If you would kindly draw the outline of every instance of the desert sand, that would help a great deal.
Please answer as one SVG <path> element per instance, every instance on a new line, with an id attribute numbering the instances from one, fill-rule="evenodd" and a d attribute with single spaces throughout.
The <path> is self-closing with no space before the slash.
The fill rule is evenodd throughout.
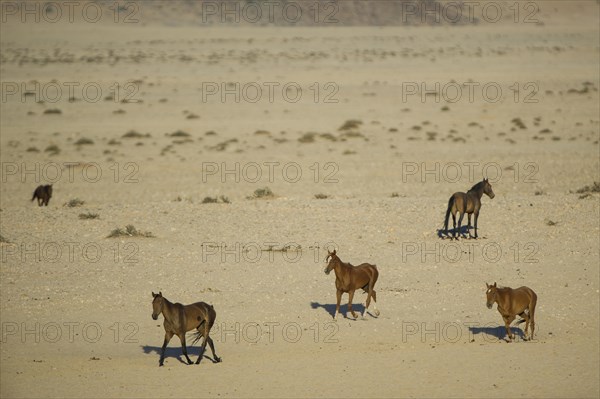
<path id="1" fill-rule="evenodd" d="M 124 5 L 116 24 L 110 16 L 94 23 L 76 14 L 72 24 L 63 13 L 57 22 L 28 19 L 3 8 L 0 60 L 2 95 L 0 129 L 2 176 L 0 191 L 1 397 L 599 397 L 599 197 L 599 51 L 599 2 L 539 2 L 531 23 L 524 2 L 516 22 L 510 14 L 498 21 L 458 24 L 378 24 L 376 20 L 354 24 L 340 11 L 340 24 L 205 24 L 191 11 L 201 3 L 177 3 L 181 9 L 138 1 L 136 9 Z M 183 364 L 179 339 L 170 341 L 164 368 L 157 367 L 163 336 L 162 318 L 151 320 L 152 290 L 180 303 L 204 301 L 214 305 L 218 317 L 211 334 L 223 363 Z M 335 248 L 343 262 L 376 264 L 381 275 L 375 287 L 381 316 L 355 320 L 345 314 L 347 295 L 342 298 L 342 316 L 333 322 L 335 296 L 334 275 L 324 275 L 326 250 Z M 538 295 L 535 338 L 526 342 L 515 325 L 516 341 L 507 344 L 500 314 L 485 307 L 485 282 L 514 287 L 529 285 Z M 478 240 L 439 238 L 449 196 L 467 190 L 485 176 L 492 182 L 495 198 L 482 197 Z M 46 208 L 29 201 L 35 187 L 53 182 L 54 194 Z M 131 224 L 142 235 L 107 236 Z M 367 295 L 356 292 L 354 306 L 361 312 Z M 123 23 L 123 12 L 133 12 L 134 23 Z M 200 353 L 197 346 L 187 347 L 194 361 Z"/>

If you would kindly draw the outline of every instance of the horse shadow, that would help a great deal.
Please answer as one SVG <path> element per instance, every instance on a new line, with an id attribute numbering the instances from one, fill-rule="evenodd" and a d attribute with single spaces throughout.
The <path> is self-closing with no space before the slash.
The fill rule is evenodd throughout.
<path id="1" fill-rule="evenodd" d="M 459 238 L 466 237 L 468 237 L 469 231 L 470 230 L 469 226 L 464 225 L 460 227 L 460 231 L 458 231 L 458 228 L 454 229 L 448 229 L 448 233 L 446 235 L 446 232 L 444 228 L 438 229 L 437 232 L 437 236 L 442 239 L 448 238 L 453 239 L 454 233 L 458 233 Z"/>
<path id="2" fill-rule="evenodd" d="M 316 302 L 311 302 L 311 308 L 314 309 L 322 308 L 328 313 L 329 313 L 332 318 L 335 314 L 336 304 L 323 304 Z M 345 318 L 354 319 L 347 315 L 351 315 L 348 311 L 347 307 L 348 307 L 347 303 L 340 306 L 340 312 L 342 315 L 346 314 Z M 357 313 L 362 314 L 365 308 L 364 305 L 358 303 L 356 304 L 353 303 L 353 310 Z"/>
<path id="3" fill-rule="evenodd" d="M 176 347 L 167 347 L 165 350 L 165 354 L 164 359 L 173 358 L 177 359 L 181 363 L 186 365 L 188 364 L 183 355 L 181 346 Z M 159 358 L 163 347 L 159 346 L 143 345 L 141 348 L 145 354 L 149 354 L 153 353 L 158 355 L 157 362 Z M 186 345 L 187 347 L 188 356 L 195 362 L 198 357 L 201 353 L 201 347 L 197 347 Z M 212 358 L 207 355 L 203 353 L 203 357 L 210 360 L 214 362 Z M 205 348 L 205 353 L 207 348 Z"/>
<path id="4" fill-rule="evenodd" d="M 498 338 L 500 340 L 507 340 L 508 338 L 506 332 L 505 326 L 498 326 L 496 327 L 469 327 L 469 331 L 474 335 L 479 334 L 484 334 Z M 511 331 L 515 336 L 520 338 L 520 339 L 524 340 L 525 338 L 524 332 L 518 327 L 514 326 L 510 327 Z"/>

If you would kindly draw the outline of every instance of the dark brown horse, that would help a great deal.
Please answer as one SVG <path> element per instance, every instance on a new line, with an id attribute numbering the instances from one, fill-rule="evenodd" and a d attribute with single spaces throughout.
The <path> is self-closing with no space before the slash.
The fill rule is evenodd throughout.
<path id="1" fill-rule="evenodd" d="M 38 202 L 38 206 L 48 206 L 49 200 L 51 199 L 53 190 L 51 183 L 50 185 L 41 185 L 36 188 L 33 194 L 33 196 L 31 200 L 32 201 L 37 198 Z"/>
<path id="2" fill-rule="evenodd" d="M 498 288 L 496 283 L 489 285 L 486 283 L 487 306 L 490 310 L 495 302 L 497 306 L 498 311 L 504 319 L 506 331 L 510 341 L 512 341 L 514 337 L 510 329 L 510 324 L 515 320 L 516 314 L 523 318 L 518 323 L 526 322 L 525 331 L 525 337 L 527 337 L 528 328 L 531 323 L 531 329 L 530 340 L 533 339 L 535 323 L 534 317 L 537 300 L 537 294 L 531 289 L 524 286 L 514 289 L 507 287 Z"/>
<path id="3" fill-rule="evenodd" d="M 468 226 L 469 238 L 478 238 L 477 230 L 479 213 L 481 206 L 481 198 L 484 193 L 492 200 L 495 195 L 487 178 L 486 178 L 472 187 L 467 193 L 461 192 L 457 192 L 452 195 L 449 200 L 444 223 L 445 234 L 448 235 L 448 222 L 450 214 L 452 215 L 454 232 L 453 236 L 456 240 L 460 234 L 461 225 L 465 212 L 468 216 Z M 471 225 L 471 214 L 474 214 L 474 236 L 472 236 L 470 231 Z M 458 222 L 458 230 L 456 224 L 456 213 L 460 214 Z"/>
<path id="4" fill-rule="evenodd" d="M 355 290 L 361 288 L 368 293 L 365 308 L 362 317 L 364 319 L 369 306 L 371 298 L 373 298 L 375 315 L 379 316 L 380 313 L 376 306 L 376 291 L 373 289 L 378 278 L 378 271 L 376 265 L 364 263 L 357 266 L 354 266 L 349 263 L 343 263 L 336 254 L 336 249 L 332 252 L 329 252 L 325 260 L 328 264 L 324 271 L 327 275 L 334 269 L 336 277 L 336 287 L 337 301 L 335 314 L 333 318 L 335 320 L 340 308 L 341 297 L 343 293 L 349 293 L 349 298 L 348 309 L 354 318 L 358 318 L 356 314 L 352 309 L 352 302 Z"/>
<path id="5" fill-rule="evenodd" d="M 182 351 L 189 365 L 193 362 L 188 358 L 185 333 L 196 328 L 195 338 L 194 343 L 204 336 L 204 339 L 199 356 L 196 362 L 198 365 L 204 353 L 207 341 L 211 349 L 215 363 L 222 361 L 215 353 L 214 345 L 209 333 L 216 319 L 216 313 L 212 305 L 201 302 L 188 305 L 183 305 L 179 303 L 172 303 L 162 296 L 161 291 L 157 294 L 152 292 L 153 300 L 153 308 L 152 319 L 157 320 L 158 316 L 162 313 L 164 317 L 164 322 L 165 336 L 160 358 L 159 362 L 159 366 L 163 366 L 165 351 L 166 347 L 173 335 L 177 335 L 180 339 L 182 344 Z"/>

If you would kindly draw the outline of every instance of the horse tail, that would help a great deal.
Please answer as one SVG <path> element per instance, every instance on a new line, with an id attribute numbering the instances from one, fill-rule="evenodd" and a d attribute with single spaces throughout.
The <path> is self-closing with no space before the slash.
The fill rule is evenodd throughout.
<path id="1" fill-rule="evenodd" d="M 448 228 L 448 224 L 449 218 L 451 211 L 452 207 L 454 204 L 454 194 L 453 197 L 452 195 L 448 201 L 448 204 L 444 222 L 444 228 L 447 233 Z"/>
<path id="2" fill-rule="evenodd" d="M 192 334 L 193 339 L 192 340 L 192 345 L 194 345 L 203 337 L 203 333 L 196 331 L 196 332 Z"/>
<path id="3" fill-rule="evenodd" d="M 35 201 L 34 200 L 36 197 L 37 191 L 38 190 L 34 191 L 31 201 Z"/>
<path id="4" fill-rule="evenodd" d="M 195 331 L 192 335 L 193 340 L 192 341 L 192 345 L 196 344 L 204 335 L 203 332 L 199 331 L 199 330 L 206 321 L 205 319 L 202 319 L 199 324 L 196 328 L 196 333 Z"/>

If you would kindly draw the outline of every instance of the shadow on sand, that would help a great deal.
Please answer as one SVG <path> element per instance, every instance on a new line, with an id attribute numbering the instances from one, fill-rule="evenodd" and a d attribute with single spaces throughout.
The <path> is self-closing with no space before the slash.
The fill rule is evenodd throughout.
<path id="1" fill-rule="evenodd" d="M 334 313 L 335 315 L 336 304 L 323 304 L 316 302 L 311 302 L 311 308 L 314 309 L 323 308 L 333 319 Z M 358 303 L 356 304 L 353 303 L 353 310 L 358 314 L 360 319 L 360 314 L 362 314 L 364 310 L 364 305 Z M 347 310 L 347 303 L 340 306 L 340 314 L 342 315 L 346 314 L 345 318 L 353 319 L 350 314 Z"/>
<path id="2" fill-rule="evenodd" d="M 186 365 L 188 364 L 183 355 L 181 346 L 173 347 L 166 347 L 164 359 L 173 358 L 177 359 L 181 363 Z M 145 354 L 149 354 L 153 353 L 157 355 L 156 358 L 157 364 L 159 360 L 162 347 L 156 346 L 147 345 L 143 345 L 141 348 Z M 187 349 L 188 355 L 193 362 L 196 361 L 201 352 L 201 347 L 194 347 L 187 344 Z M 207 355 L 203 354 L 203 359 L 207 359 L 214 363 L 213 359 Z"/>
<path id="3" fill-rule="evenodd" d="M 438 237 L 443 239 L 448 238 L 452 239 L 454 234 L 459 229 L 448 229 L 448 233 L 447 235 L 445 231 L 443 228 L 437 230 L 437 235 Z M 464 225 L 462 225 L 459 234 L 459 238 L 468 238 L 469 230 L 468 226 Z"/>
<path id="4" fill-rule="evenodd" d="M 474 335 L 481 334 L 485 334 L 489 336 L 494 337 L 500 340 L 504 340 L 508 342 L 508 337 L 506 333 L 506 330 L 504 326 L 498 326 L 496 327 L 469 327 L 469 331 Z M 517 337 L 524 340 L 525 338 L 524 332 L 518 327 L 514 326 L 510 327 L 513 334 Z"/>

